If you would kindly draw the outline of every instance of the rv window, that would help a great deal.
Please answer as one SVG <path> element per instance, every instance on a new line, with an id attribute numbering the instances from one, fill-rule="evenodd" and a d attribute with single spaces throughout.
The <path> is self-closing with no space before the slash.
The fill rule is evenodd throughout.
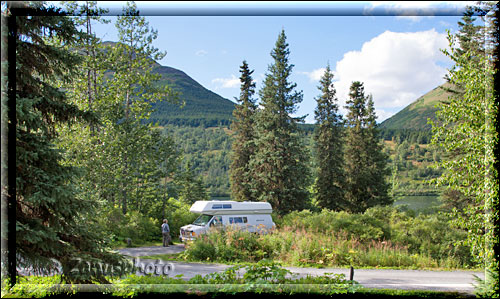
<path id="1" fill-rule="evenodd" d="M 212 207 L 212 209 L 231 209 L 232 207 L 232 205 L 230 204 L 213 204 Z"/>
<path id="2" fill-rule="evenodd" d="M 246 223 L 248 222 L 247 217 L 230 217 L 229 219 L 229 223 L 231 224 L 238 223 Z"/>
<path id="3" fill-rule="evenodd" d="M 205 226 L 212 218 L 214 216 L 210 215 L 208 215 L 202 214 L 204 215 L 200 215 L 193 223 L 195 225 L 201 226 Z"/>
<path id="4" fill-rule="evenodd" d="M 213 220 L 210 224 L 211 227 L 216 226 L 221 226 L 222 224 L 222 217 L 220 216 L 215 216 L 213 219 Z"/>

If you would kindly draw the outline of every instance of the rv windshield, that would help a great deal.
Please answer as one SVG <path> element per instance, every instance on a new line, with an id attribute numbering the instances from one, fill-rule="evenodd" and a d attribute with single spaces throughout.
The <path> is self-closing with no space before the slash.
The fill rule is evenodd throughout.
<path id="1" fill-rule="evenodd" d="M 201 226 L 205 226 L 211 219 L 214 216 L 210 215 L 208 215 L 204 214 L 200 216 L 192 223 L 195 225 Z"/>

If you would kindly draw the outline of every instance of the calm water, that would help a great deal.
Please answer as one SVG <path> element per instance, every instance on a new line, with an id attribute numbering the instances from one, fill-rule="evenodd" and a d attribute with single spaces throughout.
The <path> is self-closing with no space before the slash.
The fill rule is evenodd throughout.
<path id="1" fill-rule="evenodd" d="M 437 207 L 442 204 L 438 196 L 405 196 L 397 198 L 393 205 L 396 206 L 403 205 L 407 205 L 409 209 L 418 212 L 420 212 Z"/>

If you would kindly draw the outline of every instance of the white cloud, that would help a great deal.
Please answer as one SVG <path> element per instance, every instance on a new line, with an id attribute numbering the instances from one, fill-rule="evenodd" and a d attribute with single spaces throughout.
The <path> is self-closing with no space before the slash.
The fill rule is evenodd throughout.
<path id="1" fill-rule="evenodd" d="M 377 123 L 380 123 L 385 120 L 389 118 L 395 114 L 394 112 L 389 112 L 382 109 L 375 109 L 375 111 L 377 118 Z"/>
<path id="2" fill-rule="evenodd" d="M 428 31 L 409 33 L 399 33 L 387 31 L 369 41 L 364 43 L 360 51 L 352 51 L 344 54 L 342 60 L 338 61 L 336 65 L 335 87 L 342 107 L 348 96 L 350 86 L 353 81 L 364 82 L 365 94 L 372 94 L 376 110 L 384 114 L 384 108 L 404 108 L 424 93 L 431 90 L 444 82 L 443 76 L 447 73 L 446 67 L 440 66 L 443 62 L 448 63 L 452 62 L 439 50 L 448 47 L 446 34 L 438 33 L 433 29 Z M 384 120 L 384 115 L 379 115 L 379 121 Z"/>
<path id="3" fill-rule="evenodd" d="M 240 79 L 236 77 L 233 75 L 231 75 L 231 78 L 216 78 L 211 81 L 213 82 L 211 83 L 219 85 L 216 88 L 216 89 L 221 88 L 234 88 L 240 85 Z"/>
<path id="4" fill-rule="evenodd" d="M 195 55 L 200 56 L 204 56 L 208 54 L 208 52 L 202 49 L 203 50 L 198 50 L 195 54 Z"/>
<path id="5" fill-rule="evenodd" d="M 320 69 L 316 69 L 310 72 L 299 72 L 297 73 L 302 74 L 308 76 L 311 82 L 318 82 L 324 74 L 326 70 L 326 68 L 318 68 Z"/>

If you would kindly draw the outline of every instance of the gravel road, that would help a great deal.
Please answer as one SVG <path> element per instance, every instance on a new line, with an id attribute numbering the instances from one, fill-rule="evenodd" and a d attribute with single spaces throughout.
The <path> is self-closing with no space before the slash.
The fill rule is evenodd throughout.
<path id="1" fill-rule="evenodd" d="M 474 291 L 475 275 L 484 280 L 484 272 L 460 271 L 440 271 L 406 270 L 366 269 L 354 269 L 354 280 L 358 282 L 362 285 L 369 288 L 379 288 L 413 290 L 453 291 L 471 294 Z M 169 254 L 182 252 L 184 249 L 184 245 L 172 245 L 168 247 L 155 246 L 151 247 L 133 248 L 122 249 L 118 252 L 131 257 L 136 258 L 136 264 L 142 265 L 142 272 L 140 271 L 136 274 L 144 274 L 144 270 L 154 274 L 154 269 L 160 269 L 157 273 L 161 273 L 163 268 L 163 274 L 167 274 L 171 277 L 182 274 L 183 279 L 189 279 L 198 274 L 203 276 L 215 272 L 222 272 L 231 265 L 196 263 L 174 262 L 161 262 L 157 260 L 147 260 L 139 258 L 142 256 L 148 256 L 160 254 Z M 312 268 L 290 267 L 284 267 L 302 278 L 308 275 L 315 276 L 320 276 L 326 273 L 343 274 L 349 279 L 350 270 L 341 268 L 326 268 L 320 269 Z M 162 269 L 158 265 L 165 265 Z"/>

